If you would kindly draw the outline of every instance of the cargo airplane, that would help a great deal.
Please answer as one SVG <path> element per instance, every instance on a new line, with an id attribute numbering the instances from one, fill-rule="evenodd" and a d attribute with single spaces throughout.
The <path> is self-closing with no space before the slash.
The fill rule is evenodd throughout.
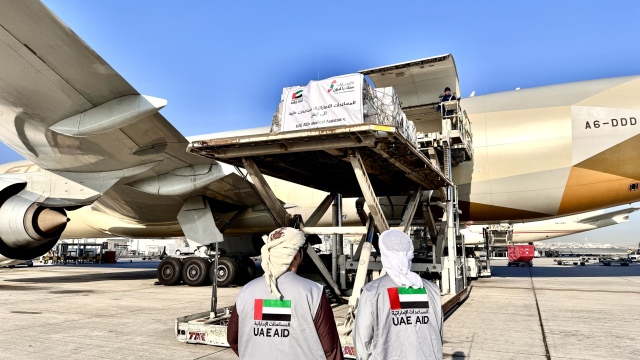
<path id="1" fill-rule="evenodd" d="M 229 253 L 254 254 L 261 235 L 273 228 L 273 223 L 255 194 L 234 167 L 185 152 L 189 142 L 158 111 L 167 104 L 166 100 L 142 95 L 39 1 L 3 1 L 0 21 L 0 140 L 28 160 L 0 167 L 0 261 L 30 259 L 48 252 L 59 239 L 108 236 L 143 237 L 187 236 L 193 243 L 208 244 L 224 235 L 223 248 Z M 462 99 L 462 104 L 473 124 L 473 160 L 461 163 L 453 169 L 461 206 L 462 219 L 484 222 L 517 222 L 560 217 L 639 201 L 640 170 L 636 155 L 640 142 L 640 75 L 505 92 Z M 363 71 L 378 87 L 393 86 L 399 95 L 408 118 L 414 121 L 419 132 L 427 132 L 440 120 L 435 108 L 445 86 L 451 86 L 456 94 L 460 93 L 452 55 L 441 56 Z M 308 217 L 327 193 L 270 177 L 272 187 L 289 212 Z M 403 197 L 381 198 L 390 221 L 398 220 Z M 361 225 L 356 212 L 356 199 L 344 199 L 344 225 Z M 326 215 L 317 226 L 330 225 L 330 215 Z"/>

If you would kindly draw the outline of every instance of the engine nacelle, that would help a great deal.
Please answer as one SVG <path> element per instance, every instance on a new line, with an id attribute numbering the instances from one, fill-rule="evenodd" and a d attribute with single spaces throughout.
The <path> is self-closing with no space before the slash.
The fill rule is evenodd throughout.
<path id="1" fill-rule="evenodd" d="M 13 196 L 6 198 L 0 205 L 0 254 L 11 259 L 28 260 L 43 255 L 55 245 L 65 228 L 68 220 L 63 208 L 50 208 L 44 207 L 36 201 L 40 196 L 23 190 Z"/>

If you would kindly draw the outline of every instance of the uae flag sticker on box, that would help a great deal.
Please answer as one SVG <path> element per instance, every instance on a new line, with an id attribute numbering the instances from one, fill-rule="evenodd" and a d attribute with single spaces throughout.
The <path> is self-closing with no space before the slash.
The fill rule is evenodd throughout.
<path id="1" fill-rule="evenodd" d="M 389 288 L 387 289 L 390 302 L 390 309 L 393 310 L 410 309 L 429 308 L 429 303 L 427 294 L 425 288 L 419 288 L 419 289 L 399 287 L 400 288 Z"/>
<path id="2" fill-rule="evenodd" d="M 254 320 L 275 321 L 291 321 L 291 300 L 279 300 L 259 299 L 255 299 L 254 308 Z"/>

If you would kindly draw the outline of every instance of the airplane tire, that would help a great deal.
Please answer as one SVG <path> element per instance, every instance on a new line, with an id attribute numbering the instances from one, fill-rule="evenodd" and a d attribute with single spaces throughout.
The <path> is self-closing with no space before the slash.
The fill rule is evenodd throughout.
<path id="1" fill-rule="evenodd" d="M 182 279 L 185 284 L 191 286 L 199 286 L 203 285 L 208 281 L 209 273 L 209 263 L 206 259 L 197 257 L 190 257 L 184 262 L 182 274 Z"/>
<path id="2" fill-rule="evenodd" d="M 247 261 L 246 262 L 245 266 L 248 278 L 248 282 L 249 281 L 253 280 L 256 274 L 257 270 L 257 268 L 254 262 L 250 258 L 246 258 Z"/>
<path id="3" fill-rule="evenodd" d="M 237 282 L 239 282 L 239 285 L 243 285 L 254 279 L 257 269 L 255 264 L 253 260 L 248 257 L 242 256 L 238 262 L 239 267 L 239 271 L 237 277 Z"/>
<path id="4" fill-rule="evenodd" d="M 182 279 L 182 264 L 180 260 L 175 258 L 164 258 L 159 265 L 157 270 L 157 274 L 158 282 L 163 285 L 167 286 L 171 286 L 179 284 Z"/>
<path id="5" fill-rule="evenodd" d="M 209 276 L 212 282 L 217 273 L 217 285 L 221 287 L 225 287 L 230 285 L 235 279 L 238 272 L 239 266 L 235 260 L 228 257 L 222 257 L 218 259 L 218 270 L 213 266 L 210 267 Z"/>

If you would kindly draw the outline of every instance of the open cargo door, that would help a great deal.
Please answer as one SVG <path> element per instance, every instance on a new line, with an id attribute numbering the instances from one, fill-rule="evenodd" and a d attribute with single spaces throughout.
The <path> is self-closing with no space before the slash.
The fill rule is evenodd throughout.
<path id="1" fill-rule="evenodd" d="M 457 72 L 454 60 L 451 54 L 437 56 L 395 64 L 360 71 L 358 72 L 369 77 L 377 88 L 390 86 L 394 88 L 399 97 L 402 104 L 402 108 L 408 119 L 414 121 L 419 132 L 431 132 L 436 130 L 430 128 L 429 123 L 435 122 L 435 126 L 440 127 L 440 116 L 436 111 L 436 107 L 444 94 L 444 88 L 448 86 L 452 89 L 452 94 L 459 98 L 460 91 Z"/>

